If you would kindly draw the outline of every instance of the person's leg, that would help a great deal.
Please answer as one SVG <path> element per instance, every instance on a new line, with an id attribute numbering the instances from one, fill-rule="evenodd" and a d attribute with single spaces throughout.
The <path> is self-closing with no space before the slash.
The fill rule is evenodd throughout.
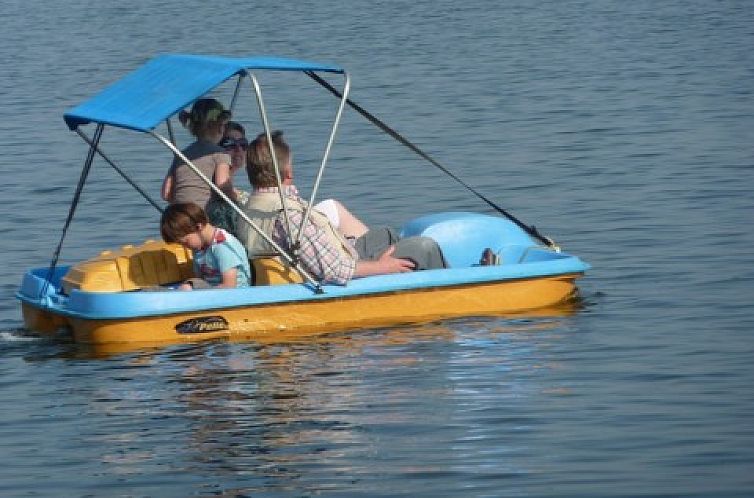
<path id="1" fill-rule="evenodd" d="M 313 208 L 319 212 L 327 217 L 331 224 L 334 228 L 339 229 L 340 225 L 340 218 L 336 202 L 334 199 L 326 199 L 314 205 Z"/>
<path id="2" fill-rule="evenodd" d="M 356 239 L 355 246 L 360 259 L 371 260 L 377 259 L 391 245 L 396 244 L 399 240 L 398 234 L 392 227 L 378 227 L 370 229 L 364 234 Z"/>
<path id="3" fill-rule="evenodd" d="M 338 229 L 344 236 L 349 237 L 358 238 L 364 235 L 369 229 L 366 225 L 348 210 L 343 204 L 336 200 L 332 200 L 336 208 L 339 219 Z"/>
<path id="4" fill-rule="evenodd" d="M 415 236 L 402 239 L 397 243 L 394 257 L 412 260 L 416 265 L 416 270 L 424 270 L 431 269 L 446 268 L 447 266 L 439 246 L 435 240 L 428 237 Z"/>
<path id="5" fill-rule="evenodd" d="M 417 236 L 400 239 L 396 230 L 390 227 L 378 227 L 369 230 L 366 234 L 356 240 L 355 247 L 361 259 L 375 260 L 391 245 L 395 245 L 396 249 L 393 256 L 397 258 L 409 259 L 415 263 L 417 270 L 421 270 L 441 268 L 446 268 L 447 266 L 439 246 L 435 240 L 428 237 L 421 237 Z"/>

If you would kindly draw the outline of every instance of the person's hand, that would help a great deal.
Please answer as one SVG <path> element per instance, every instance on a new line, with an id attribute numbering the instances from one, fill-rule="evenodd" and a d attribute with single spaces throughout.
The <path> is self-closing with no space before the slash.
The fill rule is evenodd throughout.
<path id="1" fill-rule="evenodd" d="M 193 290 L 193 286 L 189 283 L 184 282 L 176 289 L 183 291 L 191 291 Z"/>
<path id="2" fill-rule="evenodd" d="M 409 272 L 415 269 L 415 263 L 408 259 L 396 258 L 393 255 L 395 251 L 395 246 L 391 246 L 380 255 L 378 259 L 372 260 L 357 260 L 353 276 L 356 277 L 363 277 L 372 275 L 389 274 Z"/>
<path id="3" fill-rule="evenodd" d="M 377 261 L 379 267 L 383 270 L 382 273 L 400 273 L 414 271 L 415 265 L 411 260 L 393 257 L 395 250 L 395 246 L 391 245 L 386 251 L 381 254 Z"/>

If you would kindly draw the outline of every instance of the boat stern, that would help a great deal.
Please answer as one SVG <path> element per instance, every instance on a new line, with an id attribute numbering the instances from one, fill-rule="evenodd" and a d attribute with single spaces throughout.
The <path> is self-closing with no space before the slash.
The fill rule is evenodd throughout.
<path id="1" fill-rule="evenodd" d="M 30 270 L 25 273 L 16 296 L 21 302 L 21 309 L 25 328 L 31 331 L 46 335 L 54 334 L 63 328 L 69 327 L 68 318 L 55 308 L 66 298 L 58 292 L 62 277 L 68 272 L 69 267 L 61 267 L 54 270 L 50 276 L 49 268 L 38 268 Z"/>

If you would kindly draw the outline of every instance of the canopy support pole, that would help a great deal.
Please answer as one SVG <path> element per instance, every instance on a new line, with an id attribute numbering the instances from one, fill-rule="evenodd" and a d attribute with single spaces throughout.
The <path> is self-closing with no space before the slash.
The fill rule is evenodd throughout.
<path id="1" fill-rule="evenodd" d="M 296 257 L 299 248 L 294 242 L 291 226 L 290 218 L 286 204 L 286 198 L 283 187 L 280 166 L 277 160 L 277 156 L 274 152 L 274 145 L 272 139 L 272 133 L 267 114 L 261 93 L 261 88 L 256 77 L 253 73 L 249 74 L 256 97 L 261 118 L 270 150 L 270 154 L 274 169 L 286 226 L 286 233 L 291 251 Z"/>
<path id="2" fill-rule="evenodd" d="M 354 102 L 350 99 L 345 99 L 349 106 L 355 110 L 373 124 L 403 145 L 407 147 L 420 156 L 445 173 L 476 196 L 502 215 L 510 220 L 533 237 L 541 241 L 548 247 L 558 252 L 560 248 L 556 246 L 554 241 L 548 237 L 543 235 L 537 230 L 535 226 L 528 226 L 511 214 L 463 181 L 458 177 L 407 139 L 359 105 Z M 306 74 L 338 98 L 345 98 L 335 88 L 322 78 L 310 70 L 306 70 Z"/>
<path id="3" fill-rule="evenodd" d="M 300 227 L 295 240 L 295 245 L 298 246 L 302 237 L 304 228 L 309 218 L 316 195 L 325 169 L 335 137 L 348 97 L 350 90 L 350 75 L 344 72 L 345 81 L 341 100 L 337 110 L 331 131 L 315 181 L 312 190 L 309 202 Z"/>
<path id="4" fill-rule="evenodd" d="M 345 78 L 343 96 L 339 105 L 315 180 L 310 198 L 301 223 L 294 238 L 294 236 L 287 208 L 280 170 L 276 155 L 272 152 L 274 148 L 271 129 L 261 93 L 261 88 L 254 74 L 249 74 L 252 82 L 265 132 L 266 137 L 271 149 L 271 157 L 275 171 L 276 179 L 285 218 L 288 240 L 294 257 L 299 248 L 304 229 L 309 219 L 313 203 L 327 163 L 347 99 L 350 89 L 350 77 L 349 73 L 343 73 Z"/>

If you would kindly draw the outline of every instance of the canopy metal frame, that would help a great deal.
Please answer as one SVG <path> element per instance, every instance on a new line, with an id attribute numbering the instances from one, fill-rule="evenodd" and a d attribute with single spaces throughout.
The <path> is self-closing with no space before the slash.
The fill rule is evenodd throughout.
<path id="1" fill-rule="evenodd" d="M 298 256 L 305 227 L 310 219 L 311 212 L 337 133 L 350 90 L 351 81 L 349 73 L 343 71 L 344 82 L 340 100 L 333 122 L 301 224 L 294 233 L 290 218 L 280 166 L 275 153 L 271 154 L 285 219 L 285 225 L 290 251 L 286 251 L 267 234 L 238 206 L 185 156 L 177 146 L 170 116 L 165 119 L 167 138 L 153 129 L 145 131 L 166 147 L 192 170 L 214 193 L 231 207 L 239 217 L 260 235 L 276 252 L 288 266 L 296 270 L 306 282 L 312 286 L 315 293 L 324 293 L 322 285 L 302 267 Z M 160 206 L 123 171 L 100 147 L 100 139 L 105 127 L 105 123 L 98 123 L 94 139 L 89 138 L 77 125 L 75 131 L 90 147 L 85 163 L 81 179 L 85 180 L 94 158 L 95 153 L 101 157 L 123 177 L 126 181 L 155 207 L 162 212 Z M 272 144 L 272 128 L 258 79 L 254 73 L 245 70 L 239 72 L 229 109 L 233 109 L 237 103 L 244 79 L 249 77 L 268 144 Z M 63 235 L 69 224 L 83 185 L 79 185 Z M 60 249 L 58 249 L 51 265 L 50 272 L 54 269 Z"/>

